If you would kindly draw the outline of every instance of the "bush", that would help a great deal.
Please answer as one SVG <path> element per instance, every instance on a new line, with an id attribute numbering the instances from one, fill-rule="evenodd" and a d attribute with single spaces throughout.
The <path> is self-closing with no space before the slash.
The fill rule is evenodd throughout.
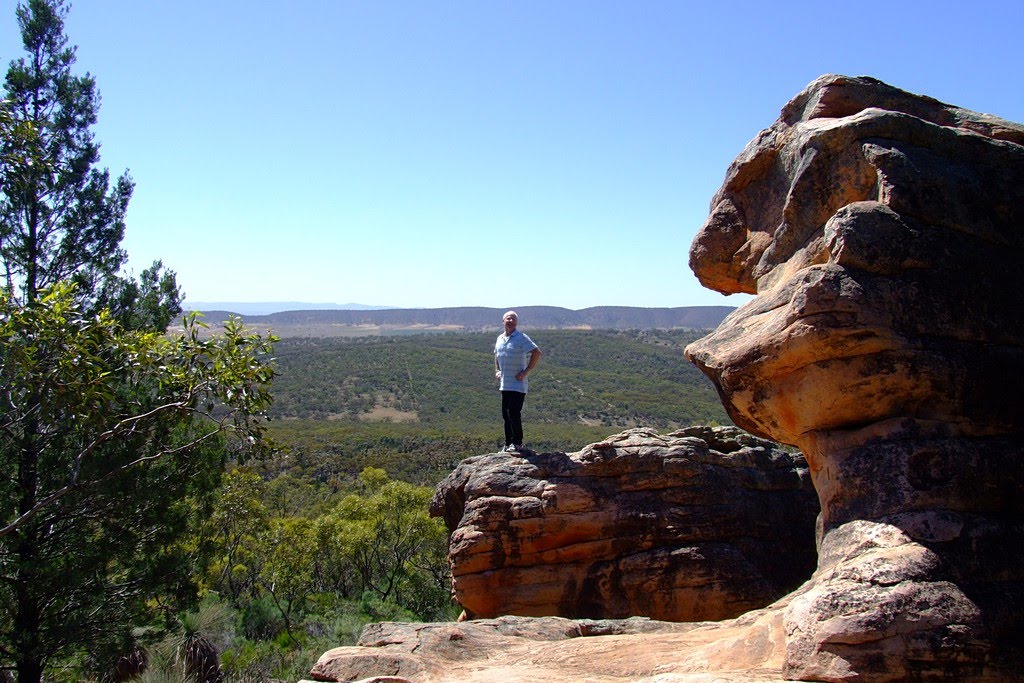
<path id="1" fill-rule="evenodd" d="M 363 613 L 369 617 L 371 621 L 398 621 L 413 622 L 420 621 L 415 614 L 392 602 L 383 600 L 375 593 L 371 591 L 364 591 L 360 601 L 360 607 Z"/>
<path id="2" fill-rule="evenodd" d="M 239 618 L 239 631 L 246 638 L 252 640 L 272 640 L 284 629 L 285 623 L 284 615 L 274 603 L 270 596 L 263 596 L 244 605 Z"/>

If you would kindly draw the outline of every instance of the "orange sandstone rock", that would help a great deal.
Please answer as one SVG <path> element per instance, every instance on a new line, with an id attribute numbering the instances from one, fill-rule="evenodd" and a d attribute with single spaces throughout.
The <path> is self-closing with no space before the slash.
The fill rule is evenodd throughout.
<path id="1" fill-rule="evenodd" d="M 691 345 L 685 353 L 715 382 L 732 419 L 746 430 L 802 448 L 821 503 L 821 550 L 815 578 L 797 593 L 786 613 L 788 676 L 806 680 L 1019 680 L 1024 654 L 1024 464 L 1020 454 L 1024 409 L 1015 381 L 1024 375 L 1024 309 L 1015 290 L 1024 256 L 1024 126 L 908 93 L 869 78 L 825 76 L 788 103 L 777 122 L 754 139 L 731 166 L 691 251 L 691 266 L 704 284 L 719 291 L 756 293 L 758 297 L 729 316 L 713 334 Z"/>
<path id="2" fill-rule="evenodd" d="M 451 532 L 449 555 L 455 599 L 473 616 L 486 618 L 504 615 L 622 618 L 639 615 L 667 621 L 722 620 L 765 605 L 807 579 L 815 560 L 814 525 L 817 509 L 803 457 L 733 428 L 694 427 L 663 436 L 644 429 L 630 430 L 575 453 L 498 453 L 468 458 L 438 487 L 431 513 L 444 517 Z"/>

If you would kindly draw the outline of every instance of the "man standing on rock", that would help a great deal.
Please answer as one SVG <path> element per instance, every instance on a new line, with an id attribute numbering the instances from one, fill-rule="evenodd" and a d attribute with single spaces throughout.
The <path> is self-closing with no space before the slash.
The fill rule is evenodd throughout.
<path id="1" fill-rule="evenodd" d="M 523 444 L 523 432 L 521 412 L 528 389 L 527 375 L 536 365 L 541 355 L 539 347 L 524 333 L 517 330 L 518 316 L 515 311 L 507 311 L 503 317 L 504 332 L 497 337 L 494 350 L 496 376 L 500 381 L 500 391 L 502 398 L 502 411 L 505 435 L 505 451 L 514 452 L 519 451 Z"/>

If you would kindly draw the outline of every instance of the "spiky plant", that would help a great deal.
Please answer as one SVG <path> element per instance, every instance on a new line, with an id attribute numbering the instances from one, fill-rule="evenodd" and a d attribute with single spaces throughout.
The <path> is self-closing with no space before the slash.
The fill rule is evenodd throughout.
<path id="1" fill-rule="evenodd" d="M 186 676 L 174 662 L 175 643 L 170 640 L 165 640 L 151 648 L 148 652 L 148 667 L 136 678 L 131 683 L 197 683 L 194 677 Z"/>
<path id="2" fill-rule="evenodd" d="M 179 630 L 163 642 L 163 649 L 169 659 L 171 667 L 187 680 L 193 683 L 219 683 L 223 681 L 218 649 L 215 643 L 232 630 L 233 615 L 229 607 L 220 603 L 210 602 L 202 604 L 196 612 L 189 612 L 178 616 Z"/>
<path id="3" fill-rule="evenodd" d="M 130 680 L 137 680 L 138 676 L 149 668 L 149 658 L 146 649 L 139 645 L 130 648 L 116 660 L 113 669 L 105 679 L 117 683 L 123 683 Z"/>

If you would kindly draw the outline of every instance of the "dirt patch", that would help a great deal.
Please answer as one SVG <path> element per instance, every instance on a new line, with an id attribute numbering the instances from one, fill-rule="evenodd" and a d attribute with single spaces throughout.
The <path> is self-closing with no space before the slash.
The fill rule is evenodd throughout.
<path id="1" fill-rule="evenodd" d="M 403 411 L 392 407 L 380 406 L 376 406 L 371 410 L 358 416 L 360 420 L 365 421 L 414 422 L 418 421 L 418 413 L 411 411 Z"/>

